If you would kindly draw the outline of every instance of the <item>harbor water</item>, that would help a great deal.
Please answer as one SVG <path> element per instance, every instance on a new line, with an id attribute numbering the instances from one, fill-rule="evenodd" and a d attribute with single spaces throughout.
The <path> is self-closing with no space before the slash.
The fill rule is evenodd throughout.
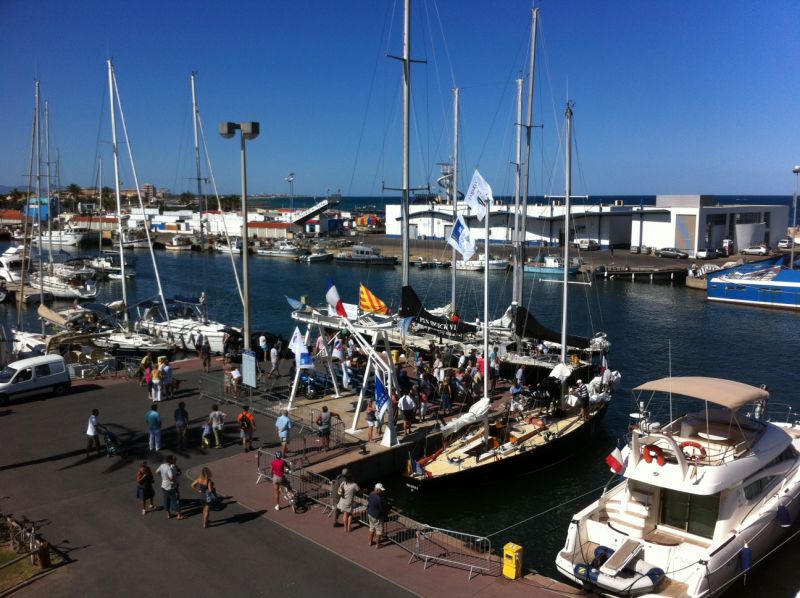
<path id="1" fill-rule="evenodd" d="M 400 479 L 383 480 L 394 503 L 411 516 L 430 525 L 481 535 L 489 535 L 495 549 L 512 540 L 526 548 L 525 565 L 546 574 L 557 576 L 552 560 L 563 543 L 570 516 L 596 498 L 611 476 L 603 459 L 624 436 L 634 407 L 630 390 L 645 381 L 670 375 L 681 376 L 698 375 L 728 378 L 755 385 L 767 384 L 773 403 L 787 403 L 800 408 L 796 395 L 796 376 L 791 360 L 798 315 L 792 312 L 709 303 L 702 293 L 674 285 L 596 280 L 590 285 L 572 285 L 570 297 L 570 332 L 580 334 L 606 331 L 612 344 L 609 363 L 623 375 L 604 422 L 604 433 L 586 453 L 567 457 L 538 472 L 520 472 L 521 476 L 439 494 L 413 494 Z M 330 263 L 305 264 L 253 256 L 250 261 L 252 330 L 266 330 L 289 337 L 294 327 L 285 296 L 296 298 L 307 294 L 315 304 L 323 304 L 328 276 L 333 279 L 344 302 L 357 302 L 359 282 L 396 309 L 400 298 L 401 268 L 340 267 Z M 242 325 L 241 303 L 235 284 L 229 255 L 157 251 L 155 255 L 166 296 L 198 294 L 205 288 L 211 317 L 233 325 Z M 557 330 L 560 326 L 562 284 L 526 274 L 524 303 L 542 322 Z M 426 306 L 439 306 L 450 302 L 450 270 L 411 270 L 411 283 Z M 458 272 L 457 307 L 467 322 L 482 314 L 483 274 Z M 128 282 L 129 304 L 155 297 L 157 288 L 149 251 L 137 250 L 136 278 Z M 490 273 L 490 314 L 498 318 L 509 304 L 512 284 L 510 273 Z M 99 302 L 120 299 L 119 280 L 100 283 Z M 7 335 L 17 324 L 17 307 L 7 301 L 0 308 Z M 26 307 L 24 317 L 28 329 L 39 330 L 34 307 Z M 56 309 L 68 307 L 70 303 L 54 303 Z"/>

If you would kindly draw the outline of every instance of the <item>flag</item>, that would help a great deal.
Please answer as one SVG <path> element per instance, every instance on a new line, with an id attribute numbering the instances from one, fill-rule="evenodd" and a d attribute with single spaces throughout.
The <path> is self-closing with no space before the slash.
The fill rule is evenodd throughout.
<path id="1" fill-rule="evenodd" d="M 494 201 L 491 188 L 476 169 L 474 173 L 466 194 L 464 200 L 467 205 L 474 210 L 479 220 L 483 220 L 487 210 L 487 205 Z"/>
<path id="2" fill-rule="evenodd" d="M 410 317 L 402 318 L 398 319 L 398 328 L 401 334 L 405 335 L 408 333 L 410 325 L 414 318 L 413 316 L 408 316 Z"/>
<path id="3" fill-rule="evenodd" d="M 389 398 L 385 387 L 381 381 L 379 376 L 375 375 L 375 400 L 378 413 L 378 419 L 380 419 L 384 416 L 385 412 L 389 405 Z"/>
<path id="4" fill-rule="evenodd" d="M 304 308 L 304 304 L 301 302 L 295 299 L 293 299 L 287 296 L 285 296 L 286 299 L 290 306 L 293 310 L 300 310 Z"/>
<path id="5" fill-rule="evenodd" d="M 334 308 L 337 314 L 342 317 L 346 317 L 347 315 L 342 301 L 332 279 L 328 277 L 327 284 L 326 300 L 329 305 Z"/>
<path id="6" fill-rule="evenodd" d="M 619 475 L 625 470 L 625 466 L 623 460 L 620 449 L 616 446 L 613 452 L 606 457 L 605 461 L 611 467 L 611 471 Z"/>
<path id="7" fill-rule="evenodd" d="M 360 283 L 359 294 L 359 306 L 362 311 L 375 313 L 383 315 L 388 315 L 388 308 L 386 304 L 376 296 L 362 283 Z"/>
<path id="8" fill-rule="evenodd" d="M 463 216 L 459 214 L 447 242 L 460 253 L 465 261 L 469 260 L 475 252 L 475 241 L 472 239 L 470 230 L 464 221 Z"/>
<path id="9" fill-rule="evenodd" d="M 295 355 L 297 369 L 312 369 L 314 368 L 312 357 L 310 354 L 298 327 L 296 327 L 291 339 L 289 343 L 289 347 Z"/>
<path id="10" fill-rule="evenodd" d="M 337 336 L 334 340 L 333 348 L 332 353 L 332 358 L 342 360 L 344 359 L 344 345 L 341 338 L 337 334 Z"/>

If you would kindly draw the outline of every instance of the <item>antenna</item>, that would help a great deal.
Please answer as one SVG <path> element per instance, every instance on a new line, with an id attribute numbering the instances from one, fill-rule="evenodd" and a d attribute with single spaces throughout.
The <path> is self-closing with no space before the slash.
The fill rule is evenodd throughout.
<path id="1" fill-rule="evenodd" d="M 671 353 L 671 337 L 668 340 L 668 370 L 670 381 L 672 377 L 671 360 L 672 360 Z M 673 416 L 672 394 L 670 390 L 669 398 L 670 422 L 674 421 Z"/>

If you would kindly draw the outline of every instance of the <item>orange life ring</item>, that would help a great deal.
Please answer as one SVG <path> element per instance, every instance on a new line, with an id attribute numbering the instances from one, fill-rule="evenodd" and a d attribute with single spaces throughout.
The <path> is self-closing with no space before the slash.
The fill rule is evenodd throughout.
<path id="1" fill-rule="evenodd" d="M 707 454 L 705 449 L 699 443 L 692 441 L 685 441 L 680 444 L 679 447 L 682 451 L 687 459 L 694 461 L 695 460 L 701 460 L 705 459 Z M 700 452 L 696 455 L 688 455 L 683 449 L 688 447 L 695 448 Z"/>
<path id="2" fill-rule="evenodd" d="M 652 444 L 648 444 L 643 447 L 642 451 L 642 455 L 646 463 L 651 463 L 655 455 L 657 464 L 660 466 L 664 466 L 666 462 L 664 455 L 663 450 L 657 446 Z"/>
<path id="3" fill-rule="evenodd" d="M 529 417 L 527 420 L 528 423 L 536 426 L 539 430 L 543 431 L 548 429 L 548 427 L 541 419 L 534 417 Z"/>

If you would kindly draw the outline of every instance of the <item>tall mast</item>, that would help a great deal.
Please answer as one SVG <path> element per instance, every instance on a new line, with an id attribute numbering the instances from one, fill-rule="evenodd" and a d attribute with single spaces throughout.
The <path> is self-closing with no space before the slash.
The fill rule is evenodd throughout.
<path id="1" fill-rule="evenodd" d="M 36 127 L 36 152 L 37 156 L 36 177 L 37 209 L 38 235 L 39 281 L 40 285 L 40 304 L 44 304 L 44 275 L 42 255 L 42 244 L 41 195 L 41 162 L 42 158 L 41 143 L 40 118 L 40 84 L 38 80 L 36 80 L 36 96 L 35 100 L 36 108 L 36 115 L 35 119 Z M 44 320 L 42 320 L 42 336 L 45 333 Z"/>
<path id="2" fill-rule="evenodd" d="M 519 247 L 519 261 L 524 265 L 525 257 L 525 248 L 527 236 L 527 206 L 528 202 L 531 155 L 531 141 L 533 121 L 534 80 L 535 66 L 537 29 L 539 9 L 535 7 L 532 11 L 531 43 L 530 52 L 528 86 L 528 107 L 526 123 L 526 151 L 524 192 L 522 198 L 522 220 L 521 227 L 524 232 Z M 517 301 L 521 304 L 523 280 L 520 275 Z"/>
<path id="3" fill-rule="evenodd" d="M 459 127 L 459 98 L 460 92 L 459 88 L 454 88 L 453 92 L 454 96 L 454 148 L 453 157 L 452 180 L 451 186 L 452 194 L 453 220 L 453 226 L 454 228 L 458 214 L 458 169 Z M 456 273 L 457 251 L 454 246 L 452 250 L 451 277 L 451 310 L 456 311 Z"/>
<path id="4" fill-rule="evenodd" d="M 45 139 L 46 173 L 46 188 L 48 212 L 47 222 L 48 228 L 48 254 L 51 272 L 52 275 L 52 264 L 53 260 L 52 251 L 52 224 L 53 211 L 51 203 L 51 190 L 50 151 L 50 137 L 49 114 L 49 102 L 45 100 Z"/>
<path id="5" fill-rule="evenodd" d="M 490 219 L 492 203 L 487 197 L 486 203 L 485 226 L 485 244 L 484 267 L 484 284 L 483 301 L 484 305 L 483 326 L 483 360 L 484 365 L 482 374 L 483 376 L 483 397 L 488 399 L 489 379 L 488 371 L 489 365 L 489 312 L 488 301 L 489 293 L 488 289 L 489 281 L 489 266 L 490 254 L 489 250 L 490 234 Z"/>
<path id="6" fill-rule="evenodd" d="M 202 195 L 201 178 L 201 164 L 199 143 L 198 134 L 198 126 L 199 112 L 196 94 L 195 82 L 196 72 L 191 72 L 191 83 L 193 110 L 193 120 L 194 142 L 196 173 L 197 192 L 198 204 L 200 215 L 200 238 L 201 250 L 204 250 L 205 246 L 204 237 L 204 224 L 203 220 L 204 210 Z"/>
<path id="7" fill-rule="evenodd" d="M 124 306 L 123 319 L 125 328 L 129 330 L 128 305 L 126 283 L 124 252 L 124 240 L 122 222 L 119 165 L 119 158 L 116 123 L 114 71 L 111 59 L 107 59 L 108 70 L 109 92 L 112 135 L 112 143 L 114 164 L 115 180 L 115 189 L 118 229 L 122 297 Z"/>
<path id="8" fill-rule="evenodd" d="M 102 242 L 103 238 L 102 225 L 102 157 L 98 157 L 99 162 L 98 167 L 98 188 L 99 202 L 100 210 L 98 210 L 98 221 L 99 239 L 98 250 L 99 254 L 102 254 Z"/>
<path id="9" fill-rule="evenodd" d="M 20 289 L 17 295 L 17 330 L 22 331 L 24 326 L 23 309 L 25 296 L 24 291 L 26 270 L 29 266 L 29 257 L 27 253 L 29 239 L 27 238 L 33 180 L 33 165 L 35 146 L 36 124 L 36 112 L 34 112 L 29 162 L 27 201 L 23 210 L 23 237 L 21 247 L 22 266 L 20 272 Z"/>
<path id="10" fill-rule="evenodd" d="M 409 227 L 410 149 L 410 113 L 411 61 L 410 57 L 411 39 L 410 26 L 411 0 L 404 0 L 404 35 L 402 64 L 403 62 L 403 161 L 401 214 L 402 220 L 402 285 L 406 287 L 409 283 Z"/>
<path id="11" fill-rule="evenodd" d="M 521 260 L 521 234 L 524 241 L 527 232 L 525 227 L 525 232 L 521 233 L 520 229 L 521 169 L 522 127 L 523 83 L 523 79 L 517 79 L 517 117 L 516 122 L 517 138 L 515 172 L 515 200 L 513 237 L 512 239 L 514 248 L 513 259 L 513 276 L 512 299 L 518 306 L 522 304 L 522 293 L 523 271 L 524 265 Z"/>
<path id="12" fill-rule="evenodd" d="M 569 223 L 571 207 L 571 147 L 572 139 L 571 135 L 572 127 L 572 105 L 568 101 L 565 112 L 566 126 L 565 140 L 566 146 L 565 169 L 565 206 L 563 244 L 563 274 L 562 307 L 561 352 L 561 363 L 566 364 L 567 344 L 568 291 L 569 237 Z"/>

